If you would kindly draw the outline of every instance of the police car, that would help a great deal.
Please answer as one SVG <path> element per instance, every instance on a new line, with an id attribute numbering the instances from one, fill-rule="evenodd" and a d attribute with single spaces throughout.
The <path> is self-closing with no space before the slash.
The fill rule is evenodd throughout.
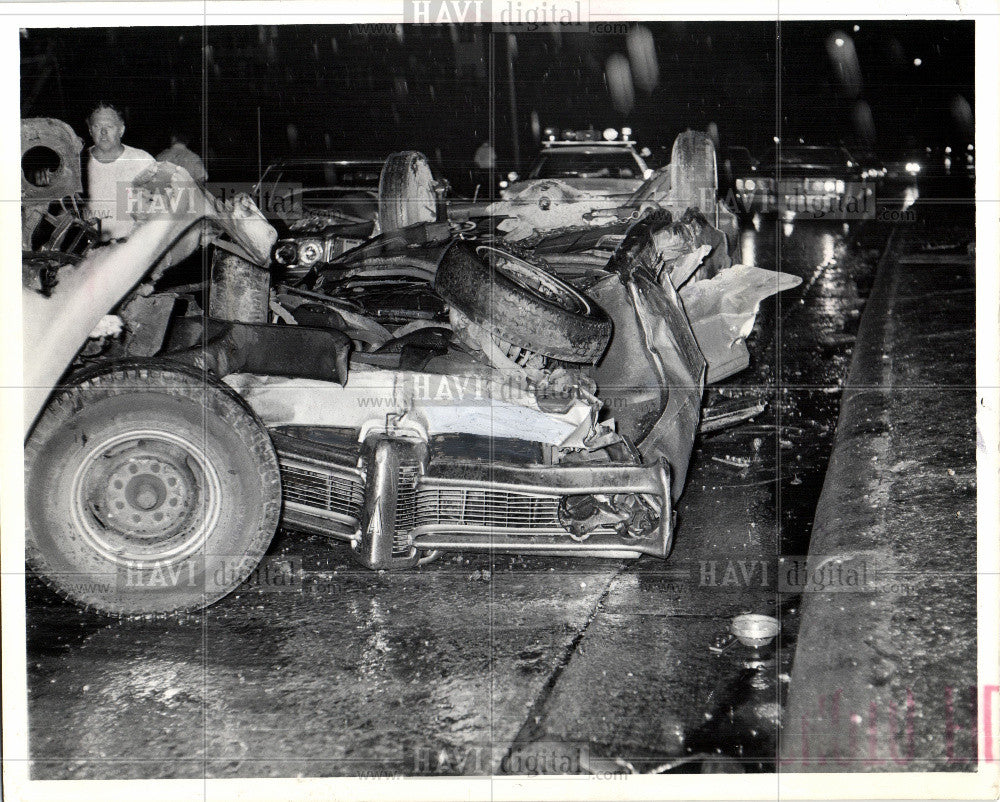
<path id="1" fill-rule="evenodd" d="M 631 128 L 623 128 L 620 133 L 612 127 L 599 132 L 593 129 L 563 132 L 560 140 L 553 129 L 546 129 L 541 151 L 525 176 L 513 172 L 500 184 L 503 198 L 513 197 L 533 182 L 555 179 L 595 197 L 629 198 L 652 173 L 630 136 Z"/>

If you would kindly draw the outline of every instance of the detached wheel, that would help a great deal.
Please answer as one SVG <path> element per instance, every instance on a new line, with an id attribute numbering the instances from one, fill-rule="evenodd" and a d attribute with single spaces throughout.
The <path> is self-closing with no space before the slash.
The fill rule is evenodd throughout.
<path id="1" fill-rule="evenodd" d="M 541 267 L 494 246 L 481 245 L 474 248 L 457 241 L 445 253 L 437 269 L 434 288 L 445 300 L 500 340 L 552 358 L 575 363 L 596 363 L 604 353 L 612 334 L 612 323 L 604 310 L 576 289 Z"/>
<path id="2" fill-rule="evenodd" d="M 415 151 L 405 151 L 389 155 L 385 163 L 380 176 L 378 195 L 378 219 L 381 232 L 394 231 L 417 223 L 435 221 L 437 214 L 437 201 L 432 173 L 426 158 L 422 153 Z"/>
<path id="3" fill-rule="evenodd" d="M 200 609 L 225 596 L 249 576 L 263 555 L 277 527 L 281 502 L 279 464 L 266 429 L 238 396 L 227 387 L 181 368 L 122 366 L 105 369 L 58 393 L 47 407 L 25 446 L 26 548 L 28 565 L 53 589 L 80 605 L 110 614 L 126 616 Z"/>

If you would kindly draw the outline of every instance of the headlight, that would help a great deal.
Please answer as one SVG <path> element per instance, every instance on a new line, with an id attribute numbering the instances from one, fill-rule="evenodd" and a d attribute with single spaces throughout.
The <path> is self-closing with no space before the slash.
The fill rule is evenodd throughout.
<path id="1" fill-rule="evenodd" d="M 908 162 L 905 167 L 906 171 L 912 174 L 917 174 L 921 169 L 921 164 L 914 162 Z"/>
<path id="2" fill-rule="evenodd" d="M 309 239 L 301 242 L 298 247 L 298 260 L 300 265 L 308 266 L 317 262 L 322 258 L 323 252 L 323 246 L 321 240 Z"/>
<path id="3" fill-rule="evenodd" d="M 297 257 L 297 249 L 294 242 L 280 242 L 275 247 L 273 253 L 273 261 L 280 265 L 286 265 L 295 264 Z"/>
<path id="4" fill-rule="evenodd" d="M 754 190 L 756 187 L 756 182 L 752 179 L 747 179 L 744 185 L 747 190 Z"/>
<path id="5" fill-rule="evenodd" d="M 844 193 L 846 188 L 844 180 L 837 180 L 835 183 L 835 191 L 840 194 Z"/>
<path id="6" fill-rule="evenodd" d="M 824 184 L 824 191 L 829 192 L 833 192 L 837 190 L 837 185 L 835 181 L 831 180 L 827 180 Z"/>

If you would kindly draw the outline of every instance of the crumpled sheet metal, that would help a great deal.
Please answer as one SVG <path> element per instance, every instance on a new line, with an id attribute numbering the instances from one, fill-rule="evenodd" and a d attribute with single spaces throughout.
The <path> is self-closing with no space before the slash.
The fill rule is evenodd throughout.
<path id="1" fill-rule="evenodd" d="M 679 293 L 700 350 L 708 362 L 708 381 L 712 383 L 747 367 L 749 357 L 744 342 L 751 332 L 761 302 L 770 296 L 799 285 L 802 278 L 790 274 L 744 265 L 735 265 L 710 279 L 688 283 Z"/>
<path id="2" fill-rule="evenodd" d="M 187 218 L 188 226 L 207 218 L 216 230 L 215 234 L 224 233 L 234 241 L 223 246 L 257 265 L 268 265 L 273 246 L 277 239 L 277 233 L 246 192 L 224 202 L 214 197 L 193 180 L 184 168 L 167 162 L 160 162 L 144 171 L 134 179 L 133 185 L 140 194 L 133 217 L 140 223 L 145 220 L 167 217 L 180 222 Z M 175 254 L 173 262 L 180 261 Z"/>
<path id="3" fill-rule="evenodd" d="M 711 225 L 706 216 L 696 209 L 688 208 L 678 215 L 671 211 L 672 222 L 657 229 L 652 235 L 655 246 L 674 287 L 680 289 L 693 274 L 697 280 L 708 278 L 733 265 L 727 249 L 727 236 Z M 706 245 L 708 250 L 693 271 L 687 272 L 689 254 Z M 683 265 L 676 264 L 681 260 L 685 260 Z"/>
<path id="4" fill-rule="evenodd" d="M 641 271 L 635 271 L 624 284 L 618 275 L 609 276 L 588 290 L 588 294 L 612 317 L 615 325 L 611 344 L 593 374 L 604 406 L 615 419 L 617 431 L 636 444 L 645 461 L 654 462 L 662 457 L 669 463 L 671 470 L 671 489 L 675 501 L 682 493 L 700 415 L 705 363 L 675 290 L 669 284 L 663 288 Z"/>
<path id="5" fill-rule="evenodd" d="M 595 209 L 608 209 L 620 206 L 620 200 L 592 194 L 575 188 L 556 178 L 531 182 L 515 194 L 489 205 L 485 211 L 486 215 L 507 217 L 496 226 L 498 230 L 505 233 L 508 241 L 520 241 L 537 232 L 572 226 L 591 225 L 582 215 Z M 599 220 L 594 224 L 601 224 L 607 220 Z"/>
<path id="6" fill-rule="evenodd" d="M 558 447 L 581 447 L 583 439 L 591 433 L 596 403 L 578 399 L 562 414 L 540 410 L 534 396 L 497 380 L 475 375 L 457 376 L 408 371 L 362 370 L 354 368 L 343 386 L 329 382 L 242 373 L 228 376 L 224 381 L 241 394 L 267 426 L 301 425 L 346 427 L 358 430 L 362 441 L 369 432 L 408 430 L 422 436 L 463 433 L 488 437 L 511 438 L 549 444 Z"/>
<path id="7" fill-rule="evenodd" d="M 165 256 L 197 224 L 208 216 L 223 230 L 235 237 L 253 260 L 265 265 L 277 234 L 248 198 L 224 205 L 197 186 L 183 168 L 162 163 L 137 177 L 147 203 L 137 217 L 139 223 L 125 242 L 94 249 L 77 265 L 64 270 L 50 298 L 26 288 L 22 291 L 24 367 L 24 431 L 26 435 L 43 406 L 50 391 L 95 327 L 155 265 L 162 265 Z"/>
<path id="8" fill-rule="evenodd" d="M 178 234 L 182 226 L 171 220 L 151 220 L 135 230 L 126 242 L 94 250 L 75 267 L 65 269 L 49 298 L 29 289 L 23 289 L 22 296 L 24 366 L 23 370 L 24 430 L 26 434 L 54 385 L 103 316 L 119 302 L 132 287 L 136 285 Z"/>

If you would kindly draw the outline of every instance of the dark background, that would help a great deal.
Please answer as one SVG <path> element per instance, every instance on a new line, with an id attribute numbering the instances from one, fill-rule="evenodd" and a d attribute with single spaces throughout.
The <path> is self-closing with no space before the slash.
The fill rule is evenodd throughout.
<path id="1" fill-rule="evenodd" d="M 255 180 L 258 174 L 258 146 L 263 164 L 278 158 L 385 154 L 405 147 L 423 150 L 440 169 L 465 166 L 481 141 L 491 136 L 503 164 L 514 156 L 507 66 L 509 37 L 486 26 L 381 26 L 289 26 L 51 29 L 26 29 L 21 38 L 21 116 L 53 116 L 69 122 L 87 141 L 85 117 L 98 100 L 112 102 L 126 113 L 126 143 L 155 153 L 167 146 L 171 130 L 184 130 L 205 159 L 212 179 Z M 668 147 L 679 130 L 717 125 L 720 147 L 743 144 L 759 155 L 777 136 L 870 149 L 886 159 L 903 150 L 948 144 L 961 149 L 974 138 L 971 117 L 956 110 L 957 95 L 974 107 L 974 26 L 973 22 L 899 21 L 850 21 L 647 23 L 654 45 L 659 82 L 647 92 L 638 84 L 628 112 L 614 104 L 603 70 L 610 55 L 627 52 L 625 34 L 517 33 L 512 57 L 517 128 L 522 166 L 536 151 L 542 127 L 631 126 L 640 146 Z M 827 39 L 845 36 L 855 47 L 858 71 L 846 74 L 828 54 Z M 858 125 L 857 106 L 866 102 L 872 125 Z"/>

